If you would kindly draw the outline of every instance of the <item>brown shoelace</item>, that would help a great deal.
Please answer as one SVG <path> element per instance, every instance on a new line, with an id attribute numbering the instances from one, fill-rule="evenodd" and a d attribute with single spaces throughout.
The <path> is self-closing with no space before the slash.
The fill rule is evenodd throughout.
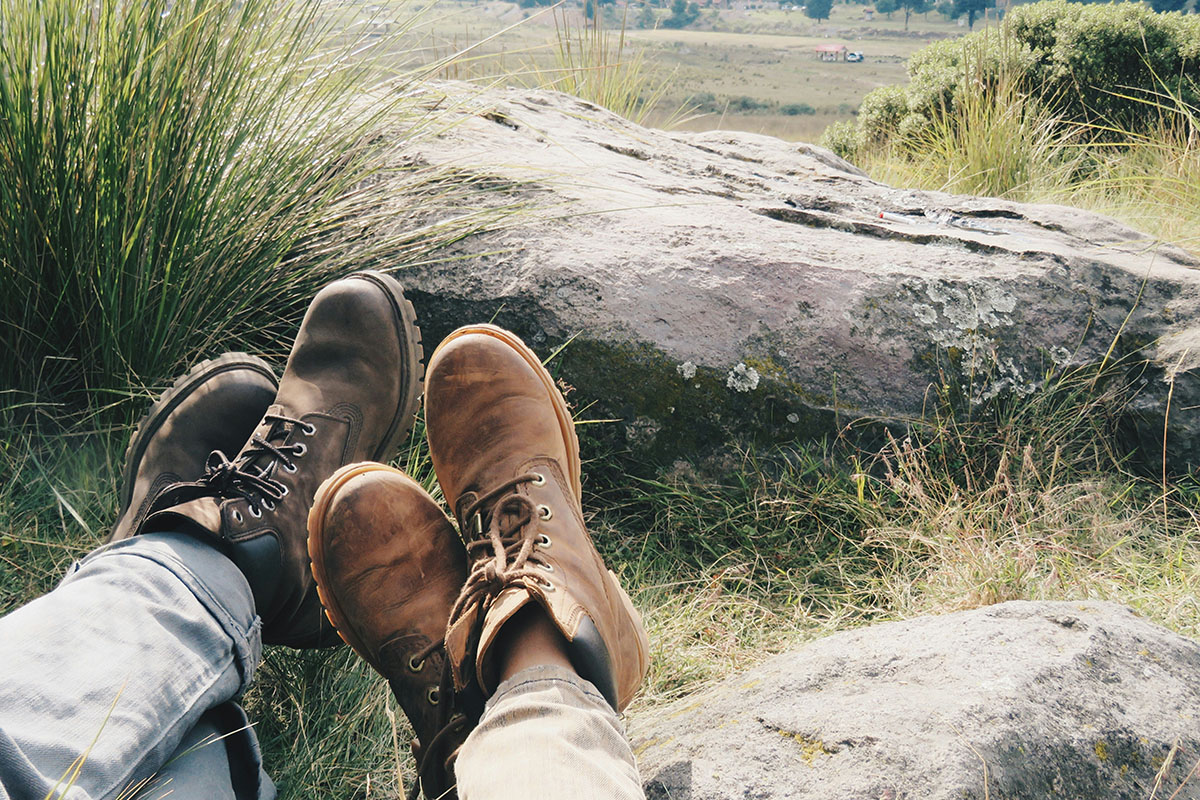
<path id="1" fill-rule="evenodd" d="M 536 551 L 537 537 L 531 524 L 539 511 L 528 498 L 511 491 L 522 483 L 543 481 L 544 477 L 536 473 L 528 473 L 512 479 L 483 495 L 470 505 L 463 517 L 464 521 L 470 521 L 473 529 L 471 539 L 466 546 L 471 570 L 449 618 L 455 620 L 474 606 L 479 606 L 481 621 L 491 602 L 505 588 L 522 579 L 528 579 L 545 586 L 544 574 L 538 567 L 545 564 Z M 485 512 L 488 519 L 486 531 L 484 527 Z"/>

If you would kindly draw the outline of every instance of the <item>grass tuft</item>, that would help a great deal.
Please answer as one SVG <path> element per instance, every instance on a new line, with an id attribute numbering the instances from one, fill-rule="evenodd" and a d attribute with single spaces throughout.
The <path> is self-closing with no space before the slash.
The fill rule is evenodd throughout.
<path id="1" fill-rule="evenodd" d="M 431 176 L 415 168 L 386 183 L 369 180 L 384 168 L 384 155 L 420 133 L 431 115 L 400 90 L 403 82 L 371 86 L 373 37 L 337 31 L 313 0 L 151 0 L 97 4 L 88 0 L 0 0 L 5 46 L 0 52 L 0 278 L 7 290 L 0 299 L 0 344 L 8 356 L 0 367 L 0 384 L 10 393 L 5 404 L 27 407 L 52 403 L 67 410 L 124 408 L 142 386 L 160 384 L 199 357 L 237 346 L 274 351 L 317 287 L 338 273 L 370 264 L 394 265 L 423 256 L 462 232 L 443 230 L 368 236 L 395 216 L 394 196 L 425 193 Z M 365 106 L 362 92 L 374 89 L 375 103 Z"/>

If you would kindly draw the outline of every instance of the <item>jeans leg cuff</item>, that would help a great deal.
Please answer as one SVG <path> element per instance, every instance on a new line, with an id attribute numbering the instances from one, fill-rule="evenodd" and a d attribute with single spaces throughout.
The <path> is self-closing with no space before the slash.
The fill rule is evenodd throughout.
<path id="1" fill-rule="evenodd" d="M 92 552 L 72 568 L 63 582 L 69 582 L 82 564 L 96 559 L 121 555 L 141 557 L 158 564 L 176 576 L 194 595 L 232 640 L 244 691 L 250 683 L 261 658 L 261 620 L 255 612 L 253 596 L 245 578 L 233 562 L 213 547 L 190 535 L 179 533 L 150 533 L 107 545 Z"/>
<path id="2" fill-rule="evenodd" d="M 598 702 L 606 708 L 611 708 L 603 696 L 594 685 L 570 669 L 549 665 L 541 665 L 523 669 L 501 683 L 488 701 L 489 706 L 500 702 L 507 697 L 518 695 L 537 690 L 549 683 L 566 684 L 589 699 Z"/>

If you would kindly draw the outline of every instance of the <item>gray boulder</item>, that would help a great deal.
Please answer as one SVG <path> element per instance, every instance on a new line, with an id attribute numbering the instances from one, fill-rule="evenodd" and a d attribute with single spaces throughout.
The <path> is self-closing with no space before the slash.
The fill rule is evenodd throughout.
<path id="1" fill-rule="evenodd" d="M 1021 602 L 839 633 L 770 660 L 705 691 L 631 719 L 630 730 L 649 800 L 730 800 L 734 798 L 792 798 L 799 800 L 1044 800 L 1055 797 L 1079 800 L 1197 800 L 1200 790 L 1200 763 L 1200 645 L 1138 618 L 1129 609 L 1104 602 Z"/>
<path id="2" fill-rule="evenodd" d="M 462 242 L 447 261 L 412 267 L 407 276 L 431 344 L 460 323 L 492 319 L 514 329 L 544 353 L 574 336 L 558 366 L 592 416 L 620 420 L 617 444 L 656 464 L 699 453 L 734 439 L 776 442 L 826 435 L 857 419 L 905 421 L 923 414 L 940 390 L 971 404 L 1035 391 L 1062 369 L 1115 362 L 1140 391 L 1127 419 L 1132 445 L 1154 466 L 1160 463 L 1165 423 L 1168 464 L 1180 471 L 1200 464 L 1200 260 L 1102 216 L 1065 208 L 897 189 L 877 183 L 824 149 L 746 133 L 672 133 L 644 128 L 575 98 L 546 91 L 495 90 L 465 98 L 461 87 L 449 87 L 458 120 L 439 135 L 405 148 L 405 162 L 448 166 L 492 189 L 491 203 L 524 205 L 525 211 L 512 225 Z"/>

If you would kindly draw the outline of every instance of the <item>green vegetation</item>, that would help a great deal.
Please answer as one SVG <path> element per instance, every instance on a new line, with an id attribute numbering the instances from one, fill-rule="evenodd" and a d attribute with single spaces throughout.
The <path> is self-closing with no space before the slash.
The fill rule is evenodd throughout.
<path id="1" fill-rule="evenodd" d="M 1191 247 L 1200 235 L 1200 196 L 1195 189 L 1200 170 L 1197 135 L 1200 82 L 1200 17 L 1155 13 L 1138 4 L 1085 5 L 1055 0 L 1014 9 L 1003 26 L 955 41 L 937 42 L 909 59 L 910 85 L 879 88 L 865 97 L 856 120 L 830 127 L 822 142 L 879 178 L 894 184 L 1031 201 L 1059 202 L 1109 213 L 1169 240 Z"/>
<path id="2" fill-rule="evenodd" d="M 833 4 L 832 0 L 807 0 L 804 10 L 805 15 L 818 21 L 829 19 Z"/>
<path id="3" fill-rule="evenodd" d="M 955 112 L 961 102 L 970 102 L 971 95 L 1001 86 L 1051 106 L 1055 115 L 1063 121 L 1110 127 L 1120 131 L 1141 131 L 1157 122 L 1144 103 L 1150 94 L 1166 91 L 1188 105 L 1195 105 L 1200 95 L 1200 15 L 1156 14 L 1140 4 L 1128 3 L 1086 5 L 1058 0 L 1014 8 L 1003 26 L 956 40 L 938 42 L 914 54 L 908 61 L 909 85 L 876 90 L 864 98 L 856 133 L 860 143 L 878 143 L 916 134 L 940 117 Z"/>
<path id="4" fill-rule="evenodd" d="M 556 28 L 554 59 L 550 66 L 543 66 L 535 59 L 530 60 L 521 79 L 527 85 L 564 92 L 585 99 L 638 123 L 644 122 L 649 113 L 659 105 L 669 85 L 669 76 L 652 70 L 642 50 L 628 51 L 624 24 L 615 32 L 608 29 L 602 17 L 582 26 L 573 25 L 569 15 L 555 11 L 553 18 Z M 680 105 L 668 119 L 685 111 Z"/>
<path id="5" fill-rule="evenodd" d="M 461 184 L 452 174 L 404 173 L 413 201 L 381 196 L 366 177 L 393 167 L 370 134 L 386 123 L 393 142 L 421 134 L 422 111 L 390 99 L 359 115 L 361 91 L 399 98 L 373 82 L 382 65 L 348 54 L 397 47 L 396 41 L 335 35 L 339 22 L 300 0 L 283 8 L 268 0 L 153 0 L 96 7 L 87 0 L 0 0 L 0 277 L 0 342 L 7 347 L 0 408 L 0 614 L 50 589 L 71 561 L 100 544 L 113 520 L 128 417 L 189 361 L 237 346 L 279 357 L 316 284 L 353 265 L 404 266 L 488 221 L 456 214 L 454 227 L 417 227 L 380 242 L 363 234 L 384 215 L 394 224 L 445 205 L 473 208 L 485 188 Z M 744 449 L 721 465 L 680 463 L 650 475 L 599 448 L 601 423 L 584 425 L 585 503 L 595 538 L 645 614 L 655 659 L 646 692 L 631 711 L 664 702 L 807 638 L 875 621 L 1021 598 L 1112 598 L 1181 633 L 1200 637 L 1200 484 L 1194 476 L 1138 474 L 1119 454 L 1115 421 L 1129 397 L 1128 387 L 1106 375 L 1050 373 L 1033 396 L 974 405 L 943 395 L 907 438 L 864 451 L 847 436 L 770 450 Z M 830 132 L 835 147 L 892 181 L 1025 198 L 1067 200 L 1112 211 L 1178 241 L 1200 232 L 1200 161 L 1195 88 L 1170 70 L 1187 43 L 1157 49 L 1152 69 L 1122 55 L 1121 68 L 1138 91 L 1082 80 L 1106 72 L 1062 43 L 1104 41 L 1128 56 L 1132 34 L 1107 37 L 1083 20 L 1087 12 L 1167 31 L 1143 11 L 1054 5 L 1013 13 L 1030 31 L 1073 32 L 1034 54 L 1033 40 L 1007 51 L 995 35 L 939 45 L 915 61 L 929 78 L 869 95 L 855 123 Z M 740 32 L 631 31 L 625 36 L 559 22 L 555 48 L 507 62 L 486 47 L 446 68 L 483 78 L 503 67 L 634 116 L 651 115 L 696 93 L 722 120 L 824 125 L 874 84 L 894 83 L 922 38 L 899 38 L 899 20 L 872 42 L 894 59 L 861 65 L 821 64 L 810 55 L 818 36 L 765 34 L 755 25 L 796 34 L 802 15 L 773 12 L 719 22 Z M 270 648 L 247 702 L 283 798 L 392 796 L 413 777 L 406 724 L 384 682 L 344 649 L 309 653 Z M 436 491 L 419 424 L 398 464 Z M 675 53 L 683 88 L 672 89 L 651 64 L 662 53 Z M 1071 113 L 1060 103 L 1072 86 L 1094 92 Z M 804 77 L 805 91 L 777 77 L 783 63 Z M 842 3 L 831 10 L 835 24 L 860 11 Z M 631 39 L 652 49 L 646 61 L 628 49 Z M 1129 111 L 1119 126 L 1096 111 Z"/>
<path id="6" fill-rule="evenodd" d="M 75 412 L 122 404 L 139 387 L 161 383 L 195 359 L 235 345 L 274 350 L 282 332 L 327 277 L 366 262 L 391 264 L 429 252 L 458 232 L 409 239 L 402 234 L 349 246 L 374 219 L 395 217 L 385 198 L 362 182 L 383 164 L 379 141 L 367 135 L 387 119 L 397 125 L 397 140 L 416 135 L 427 116 L 404 112 L 403 94 L 383 88 L 368 113 L 362 102 L 372 63 L 360 54 L 368 40 L 335 32 L 316 4 L 267 0 L 163 0 L 95 5 L 87 0 L 0 0 L 4 46 L 0 51 L 0 277 L 6 289 L 0 297 L 0 382 L 22 404 L 53 404 Z M 412 171 L 409 186 L 433 202 L 448 189 L 433 175 Z"/>

